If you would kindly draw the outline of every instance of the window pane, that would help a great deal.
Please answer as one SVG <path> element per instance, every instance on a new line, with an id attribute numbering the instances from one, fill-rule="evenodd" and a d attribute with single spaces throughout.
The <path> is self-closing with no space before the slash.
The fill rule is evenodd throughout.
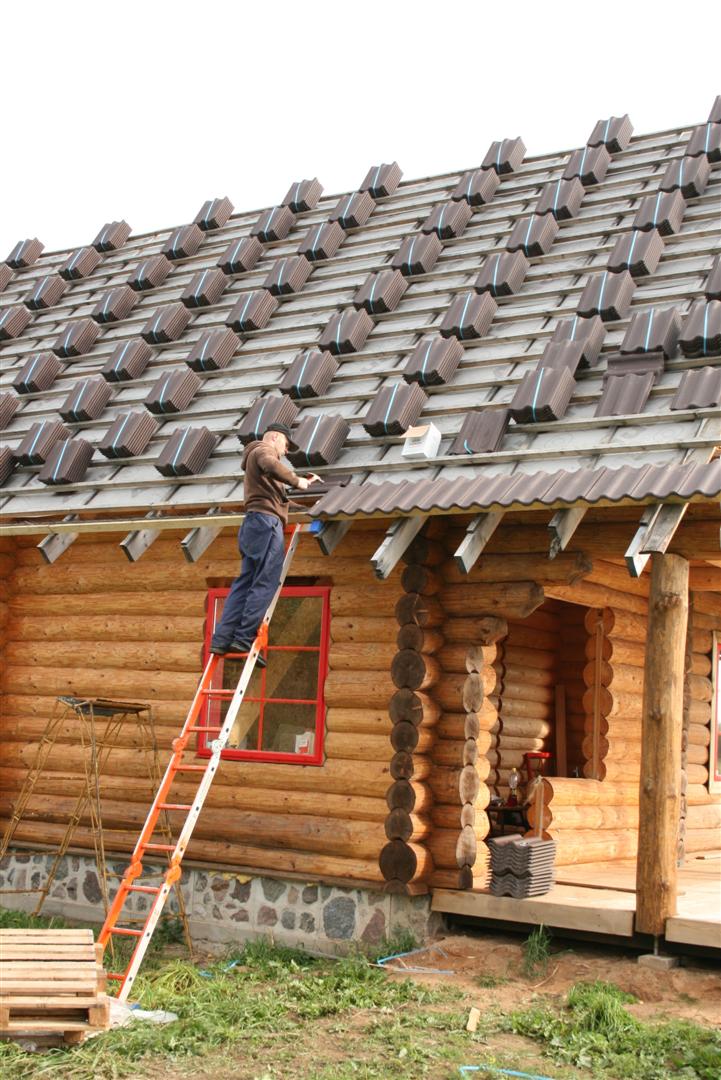
<path id="1" fill-rule="evenodd" d="M 318 679 L 319 651 L 302 652 L 269 649 L 266 673 L 265 698 L 317 699 L 318 691 Z"/>
<path id="2" fill-rule="evenodd" d="M 264 708 L 262 750 L 280 753 L 313 754 L 315 747 L 316 705 L 279 704 L 267 703 Z"/>
<path id="3" fill-rule="evenodd" d="M 319 646 L 321 637 L 321 625 L 323 601 L 322 596 L 281 596 L 269 626 L 269 645 L 290 644 Z"/>

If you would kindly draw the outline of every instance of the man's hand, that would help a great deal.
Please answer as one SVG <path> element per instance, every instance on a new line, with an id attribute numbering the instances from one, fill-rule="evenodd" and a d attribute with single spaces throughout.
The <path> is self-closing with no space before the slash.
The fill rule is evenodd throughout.
<path id="1" fill-rule="evenodd" d="M 298 478 L 298 489 L 302 491 L 307 490 L 310 485 L 315 482 L 320 482 L 320 477 L 315 474 L 310 474 L 307 476 Z"/>

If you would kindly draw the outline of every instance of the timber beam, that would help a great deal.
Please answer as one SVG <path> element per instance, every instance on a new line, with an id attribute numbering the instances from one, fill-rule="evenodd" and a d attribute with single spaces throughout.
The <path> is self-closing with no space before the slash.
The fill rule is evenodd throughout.
<path id="1" fill-rule="evenodd" d="M 45 561 L 50 564 L 54 563 L 72 544 L 78 538 L 79 532 L 63 531 L 58 533 L 52 533 L 44 538 L 37 546 L 37 547 Z M 77 520 L 77 515 L 73 514 L 66 516 L 63 520 L 63 525 L 68 525 Z"/>
<path id="2" fill-rule="evenodd" d="M 315 533 L 316 539 L 323 555 L 331 555 L 350 528 L 353 523 L 353 518 L 334 520 L 323 522 Z"/>
<path id="3" fill-rule="evenodd" d="M 625 560 L 631 577 L 639 577 L 652 555 L 665 553 L 688 508 L 688 504 L 661 504 L 648 505 L 641 518 L 638 529 L 625 554 Z"/>
<path id="4" fill-rule="evenodd" d="M 556 512 L 549 523 L 548 527 L 550 536 L 549 558 L 554 559 L 560 552 L 564 551 L 574 533 L 587 513 L 587 507 L 570 507 L 570 508 Z"/>
<path id="5" fill-rule="evenodd" d="M 421 515 L 396 520 L 389 528 L 383 541 L 371 558 L 371 562 L 376 576 L 382 580 L 386 579 L 400 560 L 407 548 L 426 522 L 428 515 Z"/>
<path id="6" fill-rule="evenodd" d="M 468 574 L 480 556 L 504 516 L 504 512 L 486 512 L 475 517 L 467 527 L 465 537 L 453 555 L 457 567 L 463 573 Z"/>
<path id="7" fill-rule="evenodd" d="M 222 525 L 208 525 L 195 526 L 181 541 L 181 549 L 186 560 L 190 563 L 196 562 L 204 553 L 217 537 L 223 529 Z M 221 513 L 220 508 L 214 507 L 208 511 L 207 517 L 213 517 Z"/>
<path id="8" fill-rule="evenodd" d="M 129 532 L 119 545 L 130 562 L 136 562 L 160 535 L 160 529 L 147 527 Z M 151 521 L 160 517 L 159 511 L 151 511 L 146 516 L 145 520 Z"/>

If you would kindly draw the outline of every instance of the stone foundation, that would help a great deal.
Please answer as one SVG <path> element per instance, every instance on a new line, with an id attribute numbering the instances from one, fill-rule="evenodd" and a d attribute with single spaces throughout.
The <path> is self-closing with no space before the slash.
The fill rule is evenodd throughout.
<path id="1" fill-rule="evenodd" d="M 430 896 L 406 897 L 367 890 L 218 871 L 184 869 L 182 887 L 193 940 L 199 944 L 227 945 L 266 936 L 279 944 L 330 954 L 341 954 L 353 947 L 374 946 L 407 930 L 422 944 L 440 928 L 440 916 L 430 912 Z M 43 909 L 43 915 L 57 915 L 80 922 L 99 923 L 103 921 L 102 899 L 94 859 L 70 854 L 64 858 Z M 0 861 L 0 906 L 32 912 L 38 900 L 37 894 L 2 895 L 2 890 L 41 887 L 52 862 L 52 856 L 30 852 L 10 855 Z M 144 894 L 135 894 L 125 910 L 142 913 L 150 902 Z M 121 876 L 128 862 L 109 861 L 108 871 Z M 168 903 L 169 910 L 178 910 L 173 893 Z"/>

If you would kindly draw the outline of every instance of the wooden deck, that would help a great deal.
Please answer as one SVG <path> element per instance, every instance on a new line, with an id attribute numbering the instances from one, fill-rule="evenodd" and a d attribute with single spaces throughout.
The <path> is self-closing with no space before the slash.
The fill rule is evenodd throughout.
<path id="1" fill-rule="evenodd" d="M 556 886 L 544 896 L 522 900 L 493 896 L 487 891 L 434 890 L 432 906 L 435 911 L 503 922 L 533 924 L 618 937 L 632 937 L 634 933 L 635 899 L 635 860 L 624 860 L 611 863 L 585 864 L 558 868 Z M 690 855 L 679 872 L 678 914 L 666 921 L 666 937 L 668 941 L 721 950 L 721 851 Z"/>

